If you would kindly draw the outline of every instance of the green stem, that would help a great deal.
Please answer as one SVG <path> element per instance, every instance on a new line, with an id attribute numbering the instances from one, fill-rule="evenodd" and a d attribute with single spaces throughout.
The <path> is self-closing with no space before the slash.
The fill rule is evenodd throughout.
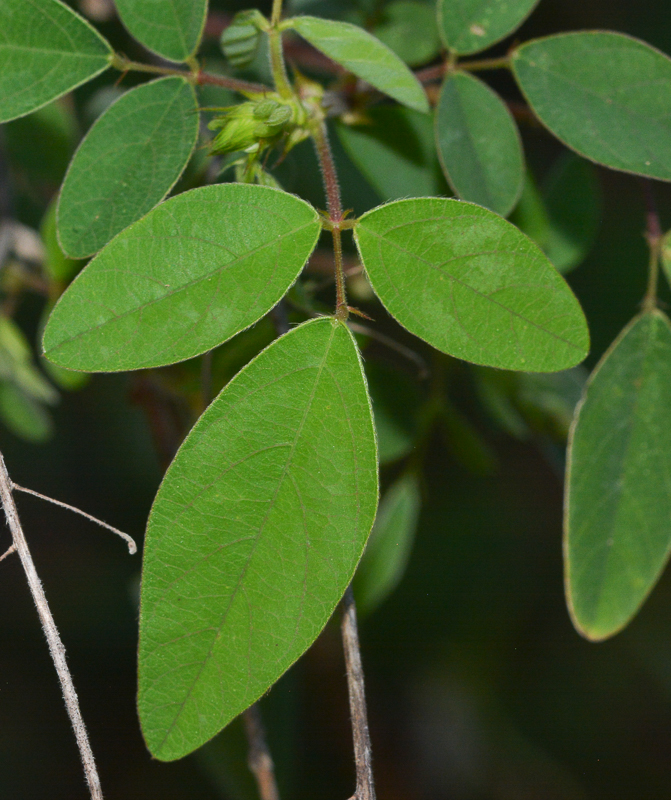
<path id="1" fill-rule="evenodd" d="M 280 21 L 282 12 L 282 0 L 273 0 L 272 10 L 271 17 L 271 26 L 276 28 Z"/>
<path id="2" fill-rule="evenodd" d="M 170 76 L 174 75 L 182 77 L 191 83 L 197 85 L 218 85 L 245 94 L 261 94 L 271 91 L 270 87 L 264 85 L 200 71 L 189 71 L 132 61 L 119 54 L 114 54 L 112 59 L 111 66 L 122 72 L 134 71 L 152 74 Z"/>
<path id="3" fill-rule="evenodd" d="M 643 311 L 648 312 L 655 310 L 658 304 L 657 295 L 659 276 L 659 266 L 663 236 L 661 225 L 653 193 L 651 180 L 642 178 L 642 184 L 646 209 L 646 239 L 648 243 L 649 252 L 648 284 L 643 303 Z"/>
<path id="4" fill-rule="evenodd" d="M 465 62 L 461 61 L 454 65 L 454 69 L 472 72 L 500 69 L 510 69 L 511 59 L 509 55 L 503 57 L 497 58 L 468 61 Z"/>
<path id="5" fill-rule="evenodd" d="M 277 27 L 271 27 L 268 32 L 271 70 L 277 91 L 282 98 L 289 99 L 293 98 L 293 91 L 290 83 L 288 79 L 284 59 L 282 43 L 282 35 Z M 272 11 L 274 16 L 275 9 Z"/>

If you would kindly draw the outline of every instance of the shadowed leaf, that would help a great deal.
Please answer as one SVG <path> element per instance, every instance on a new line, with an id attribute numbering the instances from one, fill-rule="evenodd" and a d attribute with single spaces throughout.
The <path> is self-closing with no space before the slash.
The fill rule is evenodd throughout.
<path id="1" fill-rule="evenodd" d="M 593 31 L 562 34 L 528 42 L 514 52 L 512 62 L 515 77 L 535 113 L 547 128 L 569 147 L 585 157 L 611 168 L 671 181 L 671 59 L 646 43 L 619 33 Z"/>
<path id="2" fill-rule="evenodd" d="M 666 563 L 671 545 L 671 342 L 670 321 L 659 311 L 640 315 L 621 333 L 592 374 L 575 420 L 569 445 L 565 508 L 565 572 L 568 607 L 577 630 L 591 640 L 602 640 L 618 632 L 633 618 L 658 579 Z"/>

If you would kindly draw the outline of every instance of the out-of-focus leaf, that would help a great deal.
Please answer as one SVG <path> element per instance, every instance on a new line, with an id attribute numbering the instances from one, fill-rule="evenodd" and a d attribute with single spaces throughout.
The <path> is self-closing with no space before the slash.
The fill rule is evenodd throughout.
<path id="1" fill-rule="evenodd" d="M 4 126 L 6 147 L 11 165 L 32 181 L 45 181 L 56 187 L 62 180 L 77 144 L 79 133 L 73 111 L 69 110 L 63 101 L 56 101 L 45 106 L 32 113 L 8 123 Z"/>
<path id="2" fill-rule="evenodd" d="M 245 367 L 213 402 L 184 442 L 164 479 L 151 512 L 145 545 L 140 620 L 139 681 L 138 705 L 144 735 L 151 752 L 163 761 L 179 758 L 199 747 L 266 691 L 307 648 L 323 628 L 352 577 L 369 535 L 377 504 L 377 462 L 373 422 L 359 355 L 350 331 L 338 321 L 323 318 L 301 325 L 276 341 Z"/>
<path id="3" fill-rule="evenodd" d="M 122 21 L 131 34 L 148 49 L 170 60 L 178 62 L 186 61 L 194 54 L 200 42 L 207 12 L 207 0 L 115 0 L 115 4 Z"/>
<path id="4" fill-rule="evenodd" d="M 524 43 L 512 55 L 512 66 L 516 79 L 535 113 L 551 132 L 569 147 L 585 157 L 611 168 L 664 180 L 671 180 L 671 59 L 646 43 L 622 34 L 602 31 L 592 31 L 556 35 Z"/>
<path id="5" fill-rule="evenodd" d="M 601 218 L 602 200 L 600 187 L 595 169 L 591 163 L 571 153 L 567 153 L 556 162 L 544 186 L 544 195 L 551 224 L 546 253 L 560 273 L 565 274 L 580 264 L 588 254 L 596 238 Z"/>
<path id="6" fill-rule="evenodd" d="M 661 252 L 661 259 L 664 272 L 670 285 L 671 285 L 671 230 L 665 234 L 665 235 L 662 241 Z"/>
<path id="7" fill-rule="evenodd" d="M 671 545 L 671 371 L 671 325 L 659 310 L 636 317 L 615 341 L 590 378 L 572 430 L 567 466 L 565 512 L 565 568 L 567 599 L 571 616 L 578 631 L 591 640 L 603 640 L 621 630 L 636 614 L 657 581 L 667 561 Z"/>
<path id="8" fill-rule="evenodd" d="M 45 256 L 43 266 L 46 275 L 53 280 L 64 283 L 70 280 L 83 266 L 83 262 L 69 257 L 64 254 L 57 239 L 56 230 L 56 201 L 54 200 L 49 206 L 43 218 L 40 228 L 40 233 L 45 249 Z"/>
<path id="9" fill-rule="evenodd" d="M 91 25 L 58 0 L 3 0 L 0 4 L 0 123 L 28 114 L 96 76 L 110 65 L 112 51 L 109 45 Z"/>
<path id="10" fill-rule="evenodd" d="M 59 239 L 64 251 L 72 257 L 83 258 L 94 254 L 118 233 L 145 214 L 164 198 L 178 179 L 190 157 L 198 137 L 197 103 L 194 91 L 187 81 L 179 77 L 167 77 L 138 86 L 124 94 L 99 117 L 80 145 L 68 170 L 60 195 L 57 214 Z"/>
<path id="11" fill-rule="evenodd" d="M 196 189 L 167 200 L 117 236 L 81 272 L 55 306 L 44 333 L 44 355 L 63 367 L 90 372 L 136 369 L 176 362 L 206 352 L 258 320 L 279 301 L 300 273 L 321 232 L 317 212 L 300 198 L 266 187 L 238 184 L 221 184 Z"/>
<path id="12" fill-rule="evenodd" d="M 587 370 L 581 365 L 571 369 L 549 374 L 534 374 L 520 373 L 515 376 L 517 387 L 517 402 L 536 429 L 551 429 L 551 432 L 562 439 L 566 438 L 588 376 Z"/>
<path id="13" fill-rule="evenodd" d="M 538 4 L 539 0 L 438 0 L 438 7 L 439 26 L 446 46 L 454 52 L 463 55 L 474 53 L 484 50 L 516 30 Z"/>
<path id="14" fill-rule="evenodd" d="M 601 213 L 601 194 L 594 167 L 588 162 L 573 153 L 568 153 L 559 159 L 548 177 L 542 195 L 531 173 L 527 171 L 522 195 L 510 218 L 512 222 L 537 243 L 560 272 L 564 274 L 579 265 L 589 253 L 597 234 Z"/>
<path id="15" fill-rule="evenodd" d="M 287 21 L 287 25 L 295 30 L 312 45 L 333 60 L 341 65 L 379 90 L 407 106 L 421 112 L 429 112 L 429 105 L 425 92 L 418 80 L 403 62 L 385 45 L 369 33 L 355 25 L 307 16 L 301 16 Z"/>
<path id="16" fill-rule="evenodd" d="M 37 368 L 33 364 L 31 348 L 19 327 L 9 318 L 5 316 L 0 316 L 0 379 L 13 382 L 24 392 L 40 402 L 55 403 L 58 399 L 58 393 Z"/>
<path id="17" fill-rule="evenodd" d="M 404 61 L 414 67 L 429 62 L 439 54 L 441 45 L 433 4 L 416 0 L 393 0 L 384 7 L 381 18 L 374 28 L 375 36 L 386 45 Z"/>
<path id="18" fill-rule="evenodd" d="M 47 410 L 37 401 L 22 391 L 15 384 L 0 379 L 0 419 L 14 434 L 21 438 L 34 443 L 42 443 L 49 439 L 53 432 L 53 423 Z"/>
<path id="19" fill-rule="evenodd" d="M 477 363 L 507 369 L 545 372 L 568 368 L 580 362 L 588 352 L 589 338 L 585 317 L 569 287 L 544 256 L 540 249 L 514 226 L 487 209 L 457 200 L 436 198 L 397 201 L 365 213 L 358 221 L 354 231 L 361 258 L 374 290 L 387 309 L 404 327 L 445 353 Z"/>
<path id="20" fill-rule="evenodd" d="M 435 116 L 436 143 L 445 174 L 452 187 L 461 198 L 477 203 L 506 216 L 516 204 L 522 191 L 524 179 L 524 159 L 521 142 L 515 121 L 506 106 L 497 94 L 476 77 L 465 72 L 459 72 L 448 76 L 443 85 Z"/>
<path id="21" fill-rule="evenodd" d="M 383 201 L 401 198 L 444 194 L 448 191 L 442 177 L 434 143 L 433 128 L 430 118 L 426 115 L 400 107 L 381 106 L 368 112 L 371 124 L 353 127 L 342 124 L 337 125 L 338 135 L 347 153 Z"/>
<path id="22" fill-rule="evenodd" d="M 377 517 L 363 557 L 355 575 L 353 587 L 358 609 L 364 615 L 374 610 L 394 591 L 402 579 L 407 567 L 417 526 L 421 504 L 421 498 L 417 478 L 412 474 L 406 474 L 393 484 L 382 499 Z"/>

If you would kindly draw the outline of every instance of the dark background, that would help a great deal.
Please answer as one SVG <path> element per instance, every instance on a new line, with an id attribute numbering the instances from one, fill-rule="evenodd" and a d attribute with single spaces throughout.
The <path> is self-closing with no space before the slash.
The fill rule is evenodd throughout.
<path id="1" fill-rule="evenodd" d="M 467 370 L 454 362 L 449 371 L 454 400 L 491 451 L 490 469 L 470 469 L 437 431 L 430 438 L 424 463 L 424 506 L 408 571 L 399 589 L 361 624 L 378 792 L 381 800 L 652 800 L 671 795 L 671 578 L 666 574 L 635 621 L 616 638 L 599 645 L 587 643 L 572 628 L 563 599 L 561 544 L 562 488 L 561 452 L 536 439 L 520 443 L 498 428 L 479 405 Z M 255 795 L 245 767 L 245 742 L 238 721 L 199 753 L 171 765 L 152 761 L 142 742 L 135 710 L 135 658 L 140 564 L 115 537 L 64 511 L 24 496 L 18 498 L 24 526 L 66 647 L 107 799 L 241 800 Z M 99 375 L 81 391 L 65 394 L 55 411 L 56 433 L 46 445 L 27 444 L 0 427 L 0 446 L 14 481 L 77 505 L 140 538 L 161 475 L 163 459 L 156 446 L 157 413 L 173 433 L 190 412 L 177 406 L 161 412 L 153 392 L 162 379 Z M 78 800 L 87 794 L 59 688 L 17 556 L 0 563 L 0 798 L 11 800 Z M 261 703 L 283 798 L 344 800 L 354 792 L 353 771 L 344 668 L 336 620 Z M 635 312 L 645 289 L 647 259 L 641 186 L 636 178 L 599 169 L 604 198 L 603 219 L 595 248 L 569 279 L 587 314 L 593 342 L 590 367 Z M 671 54 L 671 4 L 666 0 L 544 0 L 515 38 L 597 27 L 630 33 Z M 12 167 L 2 181 L 7 210 L 34 227 L 59 180 L 38 178 L 38 191 L 26 191 L 21 165 L 5 145 L 2 159 Z M 562 151 L 541 129 L 523 131 L 530 160 L 542 173 Z M 18 310 L 18 321 L 35 335 L 44 301 L 28 294 Z M 671 225 L 671 193 L 666 185 L 654 185 L 664 225 Z M 129 44 L 114 20 L 101 27 L 117 47 Z M 418 396 L 427 390 L 419 377 L 406 374 Z M 0 551 L 10 544 L 8 531 L 0 531 Z M 88 96 L 79 91 L 74 108 L 84 108 Z M 229 362 L 236 363 L 235 342 L 226 350 Z M 392 468 L 382 472 L 385 485 L 396 475 Z M 213 4 L 224 13 L 243 6 Z M 113 74 L 97 80 L 98 86 L 115 81 Z M 514 94 L 504 80 L 497 89 Z M 180 379 L 189 384 L 188 365 Z"/>

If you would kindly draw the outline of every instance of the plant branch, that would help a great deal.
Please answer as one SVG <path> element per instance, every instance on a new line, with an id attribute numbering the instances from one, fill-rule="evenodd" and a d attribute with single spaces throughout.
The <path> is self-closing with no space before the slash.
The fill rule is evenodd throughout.
<path id="1" fill-rule="evenodd" d="M 275 778 L 273 761 L 266 743 L 265 732 L 258 705 L 256 702 L 244 712 L 243 719 L 249 747 L 248 758 L 248 765 L 256 780 L 260 800 L 280 800 L 279 793 Z"/>
<path id="2" fill-rule="evenodd" d="M 343 613 L 341 627 L 346 666 L 356 769 L 356 791 L 350 800 L 376 800 L 372 766 L 372 754 L 368 724 L 363 673 L 358 635 L 356 609 L 353 592 L 351 586 L 346 590 L 342 603 Z"/>
<path id="3" fill-rule="evenodd" d="M 659 266 L 663 234 L 654 195 L 651 180 L 644 178 L 641 181 L 646 209 L 646 230 L 645 237 L 648 244 L 650 255 L 649 259 L 648 282 L 646 293 L 643 302 L 643 311 L 653 311 L 657 306 L 657 292 L 659 276 Z"/>
<path id="4" fill-rule="evenodd" d="M 16 552 L 16 544 L 12 544 L 0 557 L 0 562 L 15 552 Z"/>
<path id="5" fill-rule="evenodd" d="M 271 92 L 271 88 L 265 85 L 200 71 L 189 71 L 181 69 L 137 62 L 131 60 L 120 54 L 114 53 L 111 65 L 123 73 L 130 71 L 137 71 L 151 74 L 182 77 L 191 83 L 197 85 L 216 85 L 246 94 L 260 94 Z"/>
<path id="6" fill-rule="evenodd" d="M 11 488 L 27 494 L 29 494 L 78 514 L 100 526 L 116 534 L 127 542 L 129 552 L 131 555 L 137 553 L 137 546 L 133 538 L 129 535 L 74 506 L 42 494 L 38 492 L 21 486 L 11 481 Z"/>
<path id="7" fill-rule="evenodd" d="M 276 27 L 279 23 L 281 19 L 282 9 L 282 0 L 273 0 L 272 10 L 271 17 L 271 26 Z"/>
<path id="8" fill-rule="evenodd" d="M 500 69 L 510 69 L 511 61 L 510 54 L 502 57 L 469 61 L 458 61 L 452 69 L 473 72 Z"/>
<path id="9" fill-rule="evenodd" d="M 60 681 L 66 708 L 72 724 L 90 793 L 92 800 L 102 800 L 103 796 L 94 758 L 80 709 L 76 691 L 65 659 L 65 649 L 49 608 L 41 582 L 37 574 L 21 525 L 12 493 L 13 484 L 9 477 L 3 457 L 0 452 L 0 498 L 15 547 L 18 552 L 43 629 L 57 674 Z"/>

